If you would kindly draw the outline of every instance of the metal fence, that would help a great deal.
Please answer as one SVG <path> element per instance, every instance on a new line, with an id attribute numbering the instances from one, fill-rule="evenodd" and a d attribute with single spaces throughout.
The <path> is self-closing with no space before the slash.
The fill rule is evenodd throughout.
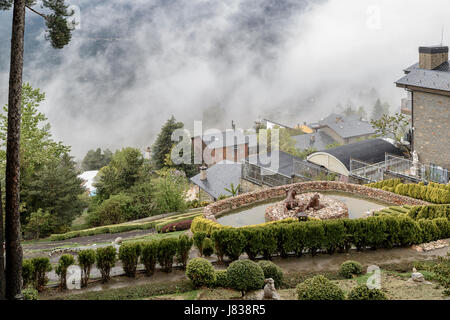
<path id="1" fill-rule="evenodd" d="M 301 178 L 301 179 L 310 181 L 315 180 L 326 180 L 330 181 L 341 180 L 342 176 L 338 173 L 332 172 L 323 167 L 316 165 L 306 161 L 300 161 L 294 160 L 293 166 L 294 174 L 297 177 Z"/>
<path id="2" fill-rule="evenodd" d="M 386 153 L 385 156 L 385 161 L 374 164 L 370 164 L 356 159 L 350 159 L 350 174 L 367 180 L 369 182 L 374 182 L 383 180 L 386 174 L 397 176 L 414 182 L 421 181 L 427 182 L 448 183 L 449 179 L 448 170 L 435 165 L 426 165 L 418 162 L 414 163 L 412 160 Z"/>
<path id="3" fill-rule="evenodd" d="M 247 161 L 242 164 L 242 178 L 247 180 L 258 185 L 266 185 L 272 187 L 284 185 L 288 184 L 293 183 L 293 178 L 276 172 L 269 169 L 258 166 L 259 165 L 252 164 Z"/>

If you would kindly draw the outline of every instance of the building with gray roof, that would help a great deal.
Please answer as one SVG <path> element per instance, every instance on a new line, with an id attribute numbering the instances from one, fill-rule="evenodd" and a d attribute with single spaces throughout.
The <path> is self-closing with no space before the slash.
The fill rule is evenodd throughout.
<path id="1" fill-rule="evenodd" d="M 396 82 L 397 87 L 404 88 L 409 94 L 411 102 L 411 149 L 417 153 L 420 161 L 425 164 L 435 165 L 444 168 L 450 169 L 450 71 L 447 46 L 433 46 L 429 47 L 419 47 L 419 62 L 412 65 L 404 70 L 405 75 Z"/>

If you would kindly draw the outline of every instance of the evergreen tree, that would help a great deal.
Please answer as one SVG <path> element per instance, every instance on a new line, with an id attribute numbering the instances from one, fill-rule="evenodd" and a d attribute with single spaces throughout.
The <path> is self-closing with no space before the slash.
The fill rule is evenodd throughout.
<path id="1" fill-rule="evenodd" d="M 85 171 L 94 170 L 98 170 L 107 165 L 108 165 L 111 160 L 112 156 L 112 152 L 108 149 L 104 150 L 102 154 L 102 152 L 101 148 L 97 148 L 96 150 L 89 150 L 83 159 L 82 164 L 82 169 Z"/>
<path id="2" fill-rule="evenodd" d="M 383 106 L 382 105 L 380 99 L 377 99 L 377 100 L 373 108 L 373 110 L 371 118 L 373 120 L 378 120 L 383 116 L 384 112 Z"/>
<path id="3" fill-rule="evenodd" d="M 174 144 L 171 138 L 173 132 L 177 129 L 183 128 L 184 124 L 181 122 L 177 122 L 173 114 L 166 122 L 162 127 L 152 148 L 152 160 L 154 164 L 156 169 L 162 169 L 166 164 L 166 155 L 170 153 Z"/>
<path id="4" fill-rule="evenodd" d="M 18 298 L 22 289 L 22 248 L 20 242 L 20 220 L 19 203 L 20 181 L 20 139 L 21 97 L 23 66 L 25 20 L 25 10 L 28 9 L 44 18 L 47 26 L 47 33 L 46 37 L 54 48 L 62 48 L 71 40 L 71 30 L 65 20 L 74 13 L 69 13 L 63 0 L 43 0 L 41 6 L 49 9 L 51 13 L 46 15 L 35 10 L 36 0 L 0 0 L 0 10 L 9 10 L 13 5 L 12 26 L 8 103 L 8 127 L 7 152 L 5 203 L 5 236 L 6 258 L 6 277 L 0 276 L 0 280 L 6 279 L 5 297 L 12 300 Z"/>

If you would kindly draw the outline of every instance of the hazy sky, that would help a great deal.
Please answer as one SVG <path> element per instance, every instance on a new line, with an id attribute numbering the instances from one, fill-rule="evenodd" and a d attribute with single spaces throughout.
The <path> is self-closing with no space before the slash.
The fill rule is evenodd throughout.
<path id="1" fill-rule="evenodd" d="M 55 138 L 71 146 L 73 155 L 79 158 L 89 149 L 98 147 L 116 149 L 127 145 L 143 148 L 151 144 L 164 121 L 173 114 L 189 126 L 204 116 L 220 118 L 219 129 L 229 127 L 232 119 L 241 127 L 249 127 L 260 116 L 291 124 L 318 120 L 335 110 L 338 103 L 345 104 L 350 98 L 356 106 L 364 105 L 369 112 L 373 102 L 372 89 L 396 111 L 405 92 L 393 83 L 402 76 L 402 69 L 418 61 L 418 46 L 441 43 L 441 29 L 445 27 L 444 44 L 450 43 L 450 2 L 446 0 L 428 0 L 426 7 L 423 0 L 325 0 L 321 1 L 277 0 L 170 0 L 101 0 L 73 0 L 67 2 L 80 7 L 81 27 L 74 32 L 72 42 L 62 50 L 56 52 L 44 39 L 44 27 L 39 18 L 27 13 L 27 50 L 24 79 L 47 94 L 41 109 L 49 118 Z M 6 103 L 8 57 L 11 18 L 10 13 L 0 12 L 0 42 L 4 44 L 0 50 L 0 104 Z"/>

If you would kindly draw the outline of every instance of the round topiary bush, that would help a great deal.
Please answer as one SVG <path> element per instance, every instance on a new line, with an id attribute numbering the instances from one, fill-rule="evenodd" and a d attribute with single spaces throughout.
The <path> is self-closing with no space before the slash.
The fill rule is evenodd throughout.
<path id="1" fill-rule="evenodd" d="M 296 289 L 297 293 L 298 300 L 345 300 L 344 292 L 340 288 L 325 277 L 321 275 L 319 275 L 312 278 L 310 278 L 299 284 Z"/>
<path id="2" fill-rule="evenodd" d="M 261 267 L 257 263 L 250 260 L 237 260 L 230 264 L 227 270 L 227 274 L 228 280 L 230 287 L 241 292 L 243 296 L 248 291 L 260 289 L 264 286 L 264 273 Z"/>
<path id="3" fill-rule="evenodd" d="M 348 296 L 349 301 L 350 300 L 387 300 L 387 298 L 385 294 L 379 289 L 373 288 L 375 289 L 370 289 L 365 285 L 361 285 L 351 290 Z"/>
<path id="4" fill-rule="evenodd" d="M 283 277 L 283 273 L 280 267 L 278 266 L 274 263 L 270 261 L 266 260 L 258 261 L 258 265 L 262 268 L 264 275 L 265 279 L 271 278 L 274 280 L 276 289 L 277 287 L 278 289 L 281 285 Z"/>
<path id="5" fill-rule="evenodd" d="M 22 293 L 24 300 L 38 300 L 38 291 L 35 289 L 31 288 L 27 288 L 22 290 Z"/>
<path id="6" fill-rule="evenodd" d="M 188 263 L 186 267 L 186 275 L 193 283 L 196 288 L 204 286 L 211 286 L 215 284 L 216 278 L 216 274 L 214 268 L 210 262 L 203 258 L 192 258 Z"/>
<path id="7" fill-rule="evenodd" d="M 358 275 L 362 273 L 362 266 L 359 262 L 351 260 L 350 260 L 343 262 L 340 268 L 340 274 L 344 277 L 348 279 L 352 278 L 354 274 L 355 275 Z"/>

